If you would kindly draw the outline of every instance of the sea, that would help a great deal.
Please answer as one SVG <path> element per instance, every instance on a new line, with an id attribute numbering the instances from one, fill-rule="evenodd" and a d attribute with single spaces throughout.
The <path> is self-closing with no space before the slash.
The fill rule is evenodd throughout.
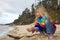
<path id="1" fill-rule="evenodd" d="M 14 29 L 12 26 L 8 25 L 0 25 L 0 40 L 2 38 L 8 34 L 10 34 L 8 33 Z"/>

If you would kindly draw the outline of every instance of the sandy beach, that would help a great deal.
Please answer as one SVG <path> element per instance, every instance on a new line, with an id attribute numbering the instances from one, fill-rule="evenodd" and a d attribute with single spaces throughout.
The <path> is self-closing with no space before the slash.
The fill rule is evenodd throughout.
<path id="1" fill-rule="evenodd" d="M 14 31 L 13 29 L 9 34 L 14 36 L 18 36 L 23 38 L 17 39 L 18 40 L 48 40 L 48 37 L 44 35 L 39 35 L 39 34 L 35 32 L 36 33 L 33 33 L 38 35 L 30 36 L 33 34 L 29 32 L 25 29 L 28 27 L 34 26 L 32 25 L 18 25 L 16 26 L 12 26 L 14 27 Z M 56 25 L 57 27 L 56 33 L 54 35 L 54 40 L 60 40 L 60 25 Z M 1 40 L 15 40 L 15 39 L 6 35 L 4 38 L 0 39 Z M 25 36 L 23 37 L 21 36 Z"/>

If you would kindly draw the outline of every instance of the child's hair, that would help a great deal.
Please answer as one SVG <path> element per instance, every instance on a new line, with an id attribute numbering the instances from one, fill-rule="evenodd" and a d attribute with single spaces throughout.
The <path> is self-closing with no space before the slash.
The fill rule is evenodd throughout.
<path id="1" fill-rule="evenodd" d="M 43 6 L 39 6 L 35 8 L 35 16 L 38 12 L 41 16 L 46 15 L 47 18 L 51 18 L 50 17 L 47 12 L 45 8 Z"/>

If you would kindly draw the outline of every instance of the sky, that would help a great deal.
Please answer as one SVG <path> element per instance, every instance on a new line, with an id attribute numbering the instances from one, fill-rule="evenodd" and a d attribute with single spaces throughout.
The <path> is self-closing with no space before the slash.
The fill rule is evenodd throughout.
<path id="1" fill-rule="evenodd" d="M 13 21 L 19 17 L 19 15 L 21 15 L 23 10 L 26 8 L 29 8 L 30 9 L 32 4 L 35 3 L 35 0 L 0 0 L 0 24 L 5 24 L 13 22 Z"/>

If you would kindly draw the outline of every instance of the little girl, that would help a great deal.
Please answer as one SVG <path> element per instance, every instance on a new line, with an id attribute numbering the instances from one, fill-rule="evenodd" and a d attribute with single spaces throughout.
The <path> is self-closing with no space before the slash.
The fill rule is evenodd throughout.
<path id="1" fill-rule="evenodd" d="M 36 17 L 36 21 L 34 27 L 28 28 L 27 29 L 28 31 L 34 33 L 35 31 L 38 32 L 42 33 L 46 33 L 49 38 L 49 40 L 52 40 L 53 38 L 54 32 L 55 34 L 56 26 L 51 22 L 50 21 L 44 14 L 42 16 L 39 11 L 39 10 L 35 13 Z"/>

